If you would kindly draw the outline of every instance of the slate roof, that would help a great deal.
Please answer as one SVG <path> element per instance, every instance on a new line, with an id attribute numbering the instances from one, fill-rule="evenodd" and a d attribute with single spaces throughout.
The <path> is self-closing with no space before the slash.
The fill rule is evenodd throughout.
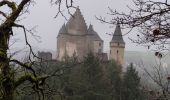
<path id="1" fill-rule="evenodd" d="M 68 30 L 69 33 L 69 30 L 75 30 L 77 33 L 77 35 L 81 35 L 83 33 L 87 33 L 87 28 L 83 15 L 82 16 L 81 12 L 79 8 L 77 8 L 75 13 L 74 13 L 72 17 L 71 15 L 71 17 L 67 23 L 66 26 Z"/>
<path id="2" fill-rule="evenodd" d="M 97 40 L 102 41 L 102 40 L 96 31 L 94 31 L 93 27 L 90 23 L 90 25 L 88 29 L 88 33 L 89 35 L 93 35 L 94 36 L 94 40 Z"/>
<path id="3" fill-rule="evenodd" d="M 65 22 L 60 29 L 59 32 L 60 33 L 58 34 L 67 33 L 67 28 L 66 30 Z"/>
<path id="4" fill-rule="evenodd" d="M 115 31 L 112 38 L 111 42 L 116 43 L 121 43 L 125 44 L 124 40 L 123 39 L 121 29 L 119 24 L 117 24 L 116 27 Z"/>

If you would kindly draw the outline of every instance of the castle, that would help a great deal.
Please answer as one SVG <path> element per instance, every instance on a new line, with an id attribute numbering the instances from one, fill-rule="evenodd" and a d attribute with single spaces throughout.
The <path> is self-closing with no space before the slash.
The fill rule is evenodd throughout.
<path id="1" fill-rule="evenodd" d="M 66 24 L 63 24 L 63 25 L 59 31 L 57 38 L 57 60 L 61 61 L 66 55 L 72 57 L 70 56 L 76 55 L 80 60 L 84 58 L 89 52 L 91 52 L 103 59 L 105 60 L 111 59 L 109 60 L 113 59 L 117 62 L 122 65 L 124 64 L 124 53 L 125 43 L 122 37 L 122 33 L 119 24 L 117 24 L 113 37 L 110 43 L 110 53 L 108 58 L 107 53 L 103 53 L 103 41 L 98 34 L 94 29 L 92 25 L 87 26 L 85 22 L 84 18 L 81 13 L 79 8 L 78 7 L 73 15 Z"/>

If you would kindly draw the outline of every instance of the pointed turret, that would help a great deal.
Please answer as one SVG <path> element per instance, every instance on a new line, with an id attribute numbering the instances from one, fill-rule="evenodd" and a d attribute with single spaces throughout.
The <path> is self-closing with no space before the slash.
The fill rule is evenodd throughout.
<path id="1" fill-rule="evenodd" d="M 110 43 L 110 60 L 114 60 L 119 64 L 123 66 L 124 64 L 124 55 L 125 43 L 123 39 L 121 29 L 119 24 L 117 24 L 115 31 L 113 35 L 113 37 Z"/>
<path id="2" fill-rule="evenodd" d="M 59 34 L 67 33 L 67 28 L 66 30 L 65 22 L 60 29 L 59 32 Z"/>
<path id="3" fill-rule="evenodd" d="M 87 28 L 84 18 L 81 13 L 79 8 L 77 8 L 75 13 L 73 15 L 69 20 L 67 24 L 66 23 L 67 30 L 68 28 L 68 33 L 75 35 L 83 35 L 87 33 Z"/>
<path id="4" fill-rule="evenodd" d="M 97 40 L 102 41 L 102 40 L 96 31 L 94 31 L 93 25 L 90 24 L 89 28 L 88 29 L 88 34 L 92 34 L 94 36 L 94 40 Z"/>
<path id="5" fill-rule="evenodd" d="M 120 43 L 125 44 L 125 43 L 123 39 L 121 29 L 119 24 L 117 24 L 116 27 L 115 31 L 113 35 L 113 37 L 111 41 L 111 42 L 116 43 Z"/>
<path id="6" fill-rule="evenodd" d="M 90 25 L 88 29 L 88 34 L 90 41 L 89 40 L 89 45 L 93 46 L 89 49 L 90 51 L 91 53 L 91 51 L 96 54 L 101 54 L 103 51 L 103 41 L 100 37 L 96 31 L 94 31 L 93 27 L 90 23 Z"/>

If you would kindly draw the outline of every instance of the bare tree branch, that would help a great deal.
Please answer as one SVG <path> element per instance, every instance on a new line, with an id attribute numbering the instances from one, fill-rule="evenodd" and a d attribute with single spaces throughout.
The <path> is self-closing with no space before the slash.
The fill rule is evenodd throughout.
<path id="1" fill-rule="evenodd" d="M 97 17 L 97 19 L 104 23 L 111 24 L 115 24 L 118 22 L 123 26 L 120 26 L 124 29 L 128 29 L 132 30 L 137 29 L 139 34 L 136 34 L 138 39 L 132 39 L 133 41 L 131 42 L 134 42 L 138 44 L 153 47 L 158 47 L 155 49 L 160 50 L 167 50 L 167 47 L 170 47 L 166 44 L 170 44 L 170 5 L 167 0 L 165 1 L 144 0 L 134 0 L 133 2 L 135 5 L 135 7 L 131 8 L 128 5 L 129 11 L 130 12 L 119 12 L 109 7 L 109 11 L 108 16 L 109 14 L 112 18 L 109 20 L 107 20 L 103 17 Z"/>

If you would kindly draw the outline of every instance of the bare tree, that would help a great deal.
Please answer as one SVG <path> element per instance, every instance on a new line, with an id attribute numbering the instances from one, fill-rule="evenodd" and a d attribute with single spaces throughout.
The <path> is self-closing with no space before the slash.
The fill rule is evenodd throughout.
<path id="1" fill-rule="evenodd" d="M 142 45 L 146 46 L 149 50 L 151 48 L 156 50 L 154 55 L 161 59 L 163 56 L 161 52 L 170 50 L 170 1 L 168 0 L 133 0 L 134 7 L 130 7 L 128 4 L 127 8 L 129 9 L 129 12 L 120 12 L 113 9 L 109 7 L 109 13 L 108 13 L 111 17 L 111 19 L 109 20 L 104 17 L 97 17 L 98 20 L 105 23 L 111 24 L 111 25 L 119 23 L 123 29 L 129 29 L 129 32 L 128 30 L 127 34 L 134 35 L 129 33 L 133 31 L 131 30 L 138 30 L 137 34 L 135 34 L 137 38 L 138 39 L 132 39 L 131 38 L 132 42 Z M 147 71 L 148 70 L 144 68 L 144 70 L 155 83 L 159 86 L 160 86 L 163 92 L 167 92 L 165 94 L 169 96 L 170 93 L 169 88 L 170 83 L 169 85 L 170 79 L 168 75 L 170 74 L 162 75 L 160 68 L 162 68 L 162 66 L 161 64 L 157 64 L 159 65 L 153 67 L 154 74 Z"/>
<path id="2" fill-rule="evenodd" d="M 155 91 L 153 92 L 158 93 L 160 94 L 155 94 L 154 98 L 156 99 L 160 98 L 158 99 L 162 98 L 169 99 L 170 97 L 170 80 L 169 73 L 168 69 L 164 66 L 163 67 L 163 62 L 160 60 L 156 62 L 155 65 L 151 65 L 150 67 L 152 68 L 147 68 L 147 66 L 143 63 L 145 62 L 141 62 L 138 66 L 144 71 L 143 75 L 147 74 L 146 75 L 146 77 L 141 77 L 145 80 L 143 81 L 149 82 L 146 84 L 145 85 L 152 85 L 152 88 L 155 88 L 155 90 L 151 90 L 148 88 L 151 88 L 151 86 L 147 87 L 149 86 L 144 87 L 146 86 L 143 87 L 148 91 Z M 152 83 L 149 83 L 150 81 Z M 143 85 L 145 84 L 143 84 L 141 84 Z"/>
<path id="3" fill-rule="evenodd" d="M 103 17 L 98 17 L 99 20 L 105 23 L 111 24 L 115 24 L 117 23 L 121 24 L 123 29 L 129 29 L 129 32 L 134 29 L 137 29 L 139 34 L 135 34 L 137 35 L 137 39 L 130 39 L 134 42 L 143 45 L 147 46 L 149 48 L 154 47 L 154 50 L 156 46 L 156 50 L 169 50 L 170 48 L 169 49 L 170 39 L 169 41 L 170 35 L 170 4 L 169 0 L 133 0 L 135 7 L 131 8 L 133 7 L 126 6 L 129 8 L 129 13 L 125 12 L 119 12 L 111 8 L 109 8 L 109 15 L 113 17 L 111 18 L 113 19 L 109 20 Z"/>
<path id="4" fill-rule="evenodd" d="M 46 79 L 52 76 L 56 75 L 56 74 L 58 70 L 57 70 L 53 73 L 49 75 L 44 74 L 42 75 L 37 74 L 34 68 L 32 68 L 36 66 L 36 62 L 30 58 L 33 57 L 37 57 L 27 39 L 27 34 L 28 30 L 23 26 L 25 25 L 20 25 L 18 21 L 17 21 L 20 15 L 24 14 L 24 10 L 29 7 L 33 0 L 23 0 L 17 1 L 20 3 L 18 4 L 11 0 L 1 0 L 0 2 L 0 6 L 1 8 L 5 6 L 11 10 L 8 13 L 4 11 L 0 11 L 1 19 L 3 19 L 3 20 L 0 25 L 0 99 L 5 100 L 14 100 L 14 93 L 18 87 L 24 83 L 24 82 L 29 81 L 31 86 L 32 86 L 33 90 L 37 92 L 37 94 L 39 94 L 43 95 L 43 91 L 42 87 L 45 82 Z M 22 62 L 16 59 L 11 58 L 8 54 L 9 46 L 9 42 L 11 38 L 13 35 L 13 29 L 14 27 L 21 28 L 23 29 L 23 33 L 25 37 L 25 40 L 26 44 L 29 48 L 29 61 L 27 62 Z M 63 14 L 61 10 L 61 5 L 64 4 L 68 10 L 72 7 L 73 7 L 73 0 L 65 0 L 67 1 L 59 0 L 53 0 L 50 2 L 55 2 L 55 4 L 59 6 L 58 10 L 58 14 Z M 15 75 L 13 70 L 14 68 L 14 66 L 12 66 L 12 63 L 17 65 L 27 70 L 27 73 L 23 74 L 17 78 L 15 78 Z M 41 98 L 44 99 L 44 97 Z"/>

